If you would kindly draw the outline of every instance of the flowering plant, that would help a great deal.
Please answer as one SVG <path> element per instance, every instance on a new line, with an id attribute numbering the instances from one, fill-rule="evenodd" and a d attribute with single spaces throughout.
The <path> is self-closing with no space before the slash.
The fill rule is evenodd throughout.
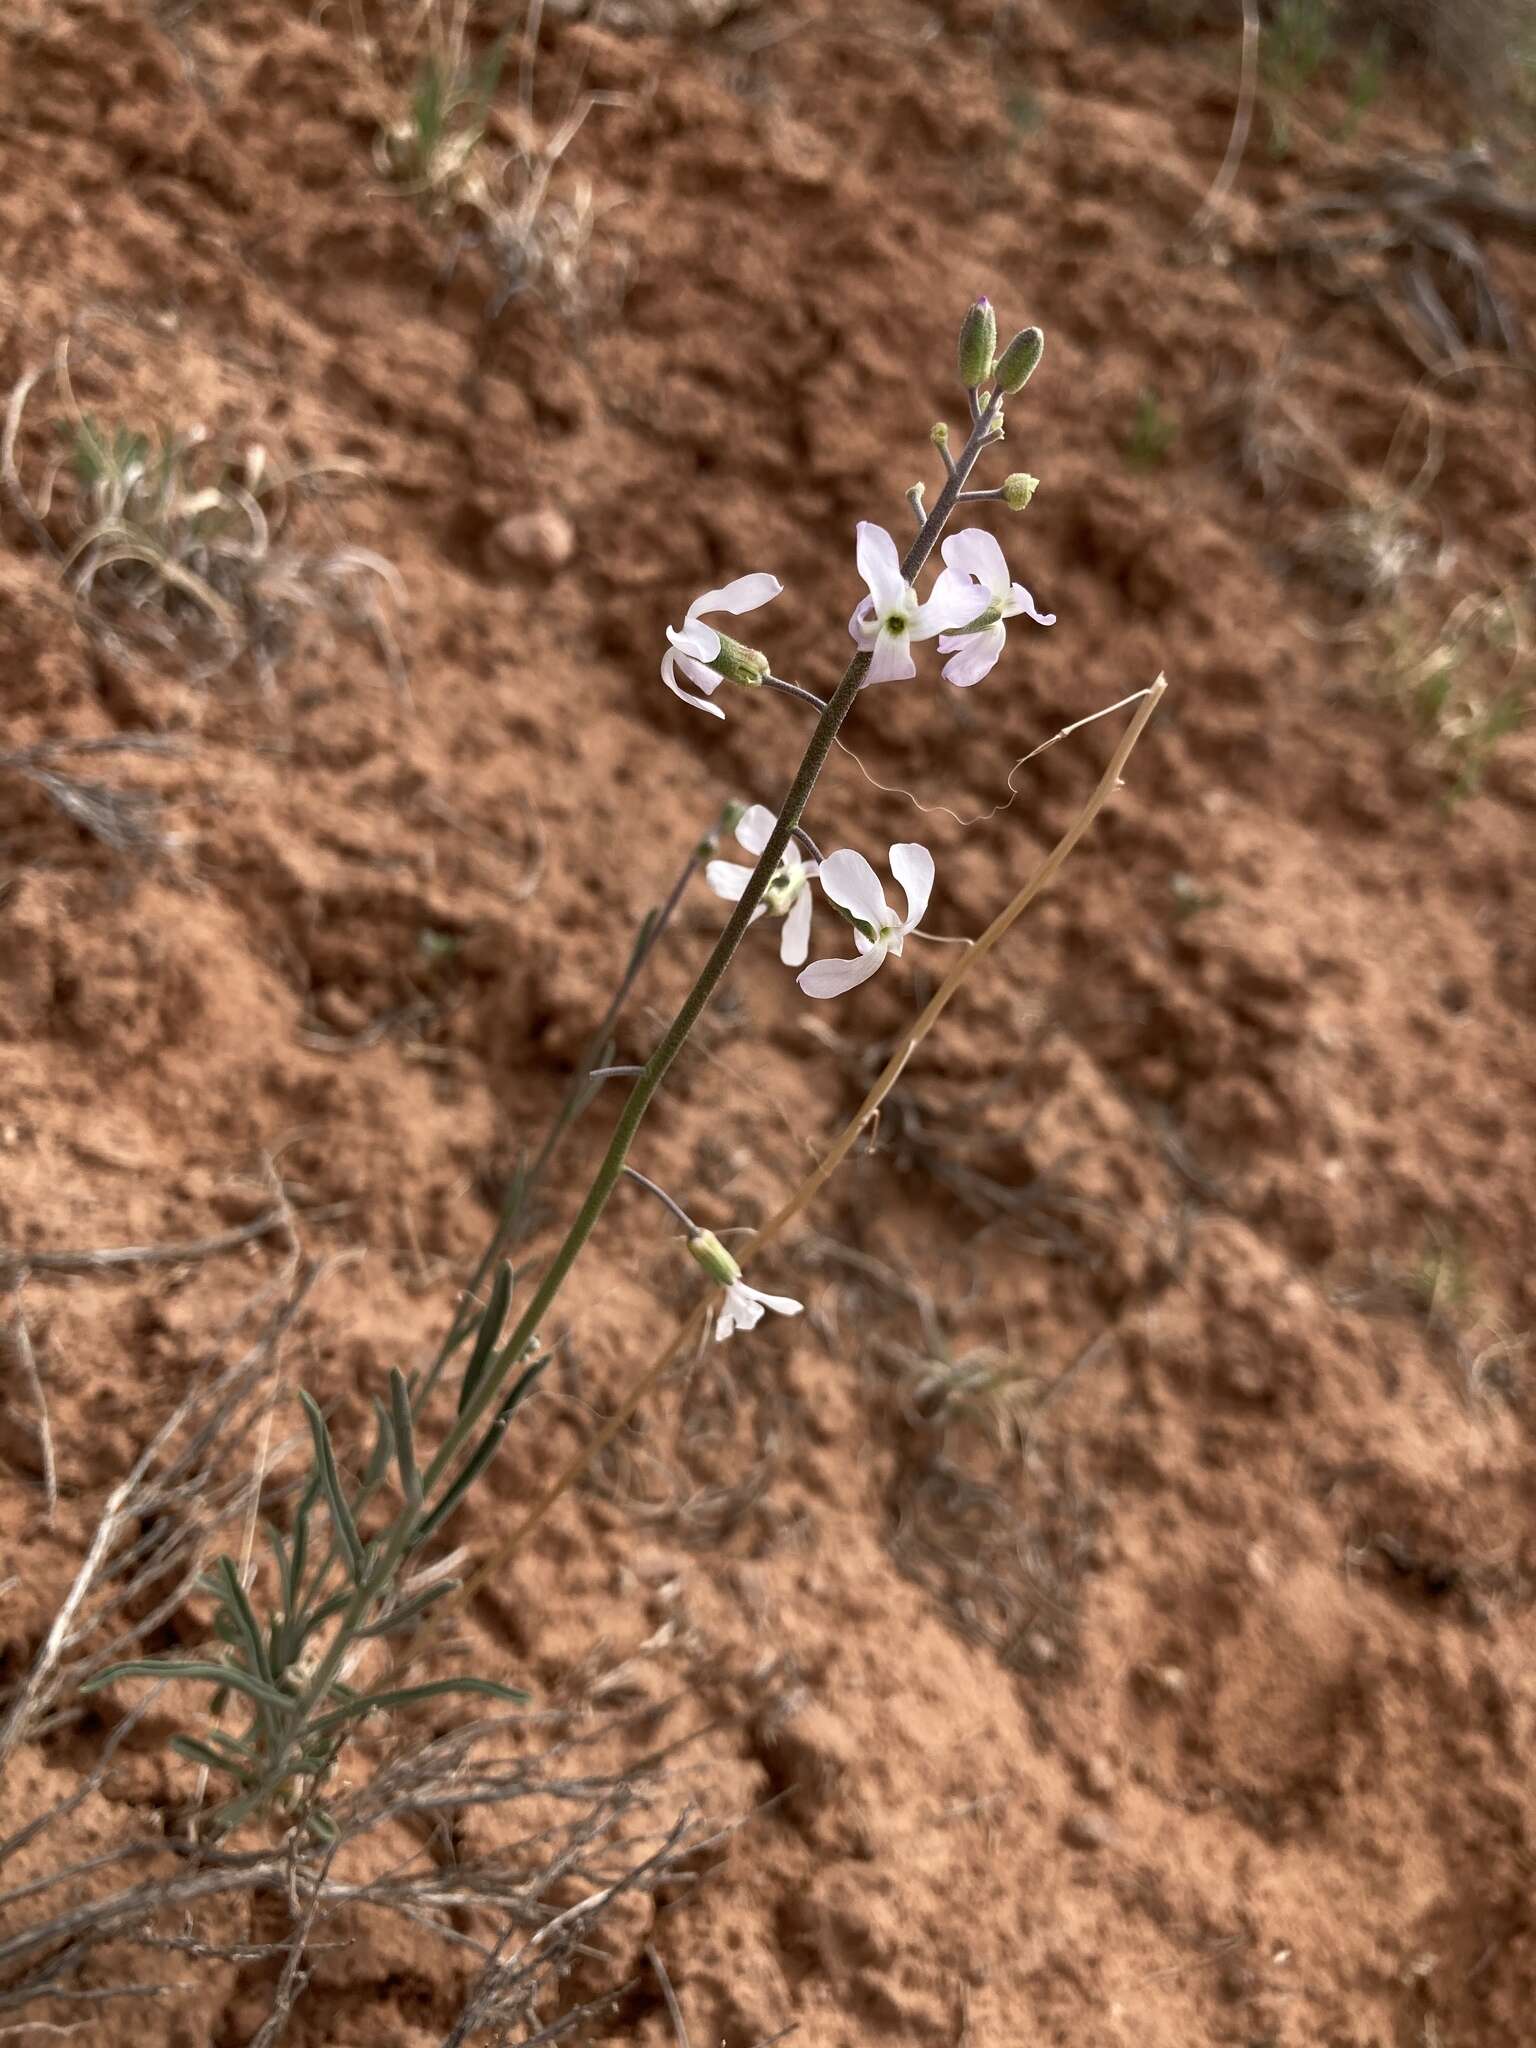
<path id="1" fill-rule="evenodd" d="M 355 1667 L 372 1642 L 408 1633 L 430 1605 L 446 1611 L 494 1568 L 488 1562 L 466 1588 L 420 1560 L 495 1454 L 513 1416 L 533 1395 L 551 1354 L 538 1337 L 622 1178 L 649 1191 L 681 1227 L 688 1250 L 718 1291 L 698 1329 L 722 1339 L 757 1329 L 766 1312 L 798 1317 L 802 1303 L 749 1286 L 735 1254 L 629 1160 L 649 1107 L 755 921 L 780 920 L 780 956 L 812 999 L 847 996 L 919 938 L 936 879 L 932 853 L 914 841 L 891 845 L 887 861 L 906 908 L 898 913 L 866 856 L 847 846 L 823 856 L 801 821 L 834 742 L 867 688 L 915 679 L 918 648 L 936 638 L 948 682 L 970 688 L 991 672 L 1005 652 L 1008 620 L 1054 623 L 1013 578 L 998 540 L 979 526 L 943 538 L 956 509 L 989 503 L 1019 513 L 1034 495 L 1035 479 L 1017 472 L 992 489 L 970 487 L 976 465 L 1004 439 L 1004 401 L 1019 391 L 1042 357 L 1039 329 L 1024 329 L 999 356 L 995 315 L 981 298 L 963 320 L 958 354 L 970 428 L 957 453 L 944 426 L 932 430 L 944 477 L 931 512 L 920 484 L 907 493 L 918 528 L 903 554 L 885 527 L 858 522 L 853 563 L 865 589 L 848 623 L 855 651 L 827 697 L 775 674 L 769 655 L 727 636 L 711 620 L 757 611 L 782 593 L 778 577 L 759 569 L 701 593 L 667 634 L 660 679 L 684 703 L 722 719 L 721 685 L 784 696 L 816 715 L 801 761 L 778 808 L 730 806 L 690 856 L 665 903 L 645 920 L 619 985 L 551 1133 L 519 1179 L 434 1359 L 409 1376 L 396 1367 L 376 1408 L 375 1445 L 360 1479 L 348 1479 L 321 1411 L 305 1396 L 312 1469 L 287 1530 L 268 1530 L 277 1569 L 270 1615 L 258 1617 L 242 1571 L 226 1558 L 210 1581 L 221 1648 L 210 1658 L 151 1660 L 102 1672 L 96 1684 L 139 1674 L 203 1683 L 247 1712 L 240 1732 L 209 1724 L 205 1739 L 179 1738 L 186 1753 L 233 1784 L 216 1820 L 226 1830 L 277 1805 L 295 1809 L 317 1836 L 326 1828 L 323 1790 L 343 1746 L 366 1715 L 453 1688 L 516 1697 L 496 1682 L 466 1676 L 401 1687 L 398 1667 L 363 1685 Z M 730 911 L 678 1012 L 640 1066 L 608 1066 L 610 1035 L 632 986 L 698 871 Z M 610 1077 L 632 1084 L 586 1194 L 515 1317 L 511 1249 L 566 1130 Z M 759 1250 L 829 1175 L 965 975 L 990 950 L 1060 862 L 1110 790 L 1161 689 L 1152 688 L 1078 825 L 942 982 L 862 1108 L 789 1203 L 753 1240 Z M 680 1337 L 512 1532 L 518 1543 L 614 1433 L 676 1353 Z M 816 890 L 852 930 L 854 954 L 806 963 Z M 434 1398 L 454 1363 L 461 1362 L 452 1414 L 430 1451 L 418 1448 L 436 1412 Z M 717 857 L 726 830 L 753 862 L 750 866 Z M 920 587 L 942 539 L 944 566 L 923 597 Z"/>

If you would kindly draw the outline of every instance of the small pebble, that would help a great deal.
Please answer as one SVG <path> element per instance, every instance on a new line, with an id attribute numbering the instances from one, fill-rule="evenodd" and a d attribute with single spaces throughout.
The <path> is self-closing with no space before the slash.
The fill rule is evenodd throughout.
<path id="1" fill-rule="evenodd" d="M 1112 1822 L 1104 1815 L 1092 1812 L 1082 1812 L 1069 1815 L 1062 1824 L 1061 1838 L 1067 1846 L 1082 1850 L 1095 1851 L 1112 1846 L 1115 1839 L 1115 1830 Z"/>
<path id="2" fill-rule="evenodd" d="M 486 540 L 487 565 L 496 573 L 511 567 L 532 568 L 552 572 L 566 566 L 574 556 L 577 539 L 571 521 L 552 507 L 506 517 L 493 527 Z"/>
<path id="3" fill-rule="evenodd" d="M 1081 1776 L 1084 1789 L 1090 1797 L 1106 1802 L 1112 1798 L 1116 1787 L 1116 1775 L 1108 1758 L 1101 1754 L 1095 1754 L 1088 1757 L 1082 1765 Z"/>

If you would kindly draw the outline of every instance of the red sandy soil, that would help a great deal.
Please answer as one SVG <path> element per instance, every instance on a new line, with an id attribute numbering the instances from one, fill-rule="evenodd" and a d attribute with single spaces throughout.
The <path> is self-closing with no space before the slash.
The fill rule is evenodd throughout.
<path id="1" fill-rule="evenodd" d="M 1465 802 L 1378 681 L 1380 643 L 1303 543 L 1432 419 L 1440 454 L 1416 517 L 1430 542 L 1398 608 L 1422 623 L 1527 576 L 1536 479 L 1528 380 L 1505 366 L 1429 385 L 1374 308 L 1277 253 L 1284 215 L 1342 164 L 1461 141 L 1468 116 L 1404 73 L 1347 144 L 1323 95 L 1282 162 L 1259 124 L 1218 227 L 1191 233 L 1233 118 L 1233 39 L 1168 46 L 1072 8 L 793 1 L 666 33 L 547 24 L 543 76 L 618 90 L 574 151 L 631 254 L 628 296 L 577 331 L 521 299 L 486 327 L 483 276 L 377 184 L 378 77 L 344 12 L 245 0 L 160 21 L 147 0 L 14 12 L 0 35 L 0 370 L 7 387 L 70 333 L 79 401 L 105 418 L 205 423 L 304 461 L 361 463 L 371 482 L 326 516 L 401 572 L 408 703 L 364 637 L 303 635 L 265 700 L 244 665 L 210 681 L 87 630 L 34 537 L 7 506 L 0 569 L 5 741 L 181 732 L 180 757 L 122 756 L 80 771 L 158 792 L 176 847 L 153 861 L 108 850 L 19 777 L 0 783 L 0 1243 L 27 1250 L 198 1240 L 255 1214 L 274 1161 L 308 1258 L 336 1255 L 280 1359 L 355 1445 L 388 1372 L 432 1347 L 514 1159 L 543 1131 L 621 966 L 629 933 L 727 796 L 775 801 L 799 752 L 799 708 L 735 695 L 724 726 L 685 710 L 656 679 L 663 629 L 704 586 L 766 566 L 789 595 L 753 625 L 783 673 L 825 690 L 846 658 L 855 518 L 903 526 L 934 418 L 957 419 L 952 336 L 975 290 L 1049 331 L 1046 363 L 1010 417 L 1009 461 L 1044 480 L 1026 516 L 995 524 L 1055 629 L 1012 634 L 1005 664 L 964 696 L 925 676 L 860 708 L 808 818 L 824 846 L 925 837 L 939 863 L 931 929 L 977 932 L 1086 799 L 1113 729 L 1093 726 L 1029 763 L 1001 811 L 1009 765 L 1050 733 L 1168 672 L 1171 690 L 1115 801 L 1058 885 L 970 987 L 804 1231 L 754 1275 L 809 1303 L 673 1382 L 597 1478 L 567 1499 L 463 1624 L 474 1665 L 556 1700 L 600 1698 L 604 1672 L 658 1703 L 647 1742 L 695 1733 L 691 1782 L 712 1824 L 751 1814 L 698 1885 L 623 1921 L 611 1974 L 638 1987 L 584 2038 L 661 2045 L 676 2037 L 645 1943 L 664 1959 L 693 2048 L 750 2048 L 792 2026 L 804 2047 L 1529 2048 L 1536 2005 L 1536 1470 L 1532 1463 L 1536 1085 L 1535 748 L 1515 734 Z M 49 1525 L 32 1396 L 8 1369 L 0 1412 L 0 1653 L 13 1683 L 38 1647 L 110 1489 L 286 1248 L 267 1240 L 173 1268 L 28 1278 L 21 1300 L 50 1408 L 61 1500 Z M 918 946 L 853 998 L 808 1006 L 758 930 L 635 1154 L 712 1224 L 760 1219 L 850 1107 L 878 1049 L 953 958 Z M 507 1443 L 457 1533 L 482 1556 L 664 1339 L 693 1285 L 660 1210 L 620 1196 L 574 1281 L 560 1372 Z M 468 1966 L 404 1926 L 321 1953 L 285 2036 L 297 2048 L 427 2048 L 452 2027 Z M 270 2007 L 275 1964 L 163 1956 L 161 2002 L 85 2010 L 85 2041 L 246 2044 Z M 150 1828 L 192 1790 L 159 1718 L 138 1731 L 52 1853 L 83 1855 Z M 700 890 L 634 998 L 617 1057 L 644 1057 L 721 920 Z M 6 1827 L 75 1784 L 133 1687 L 12 1761 Z M 1269 375 L 1312 432 L 1265 499 L 1243 467 L 1230 399 Z M 576 553 L 553 571 L 498 552 L 497 523 L 532 510 L 569 519 Z M 1536 332 L 1530 240 L 1487 238 L 1496 287 Z M 1151 388 L 1180 431 L 1160 465 L 1126 460 L 1138 393 Z M 603 1105 L 571 1147 L 549 1222 L 568 1212 L 602 1136 Z M 38 387 L 17 452 L 31 481 L 47 467 L 49 396 Z"/>

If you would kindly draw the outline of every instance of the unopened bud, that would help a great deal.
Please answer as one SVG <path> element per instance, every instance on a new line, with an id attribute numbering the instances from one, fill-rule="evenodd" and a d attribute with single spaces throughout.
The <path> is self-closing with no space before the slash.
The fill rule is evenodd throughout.
<path id="1" fill-rule="evenodd" d="M 946 423 L 938 422 L 931 429 L 930 438 L 935 447 L 944 448 L 948 446 L 949 438 L 949 431 Z"/>
<path id="2" fill-rule="evenodd" d="M 719 651 L 707 665 L 727 680 L 746 687 L 758 687 L 771 667 L 768 657 L 760 651 L 748 647 L 721 633 Z"/>
<path id="3" fill-rule="evenodd" d="M 712 1232 L 703 1229 L 688 1239 L 688 1250 L 707 1275 L 720 1286 L 728 1286 L 740 1278 L 740 1267 L 729 1252 Z"/>
<path id="4" fill-rule="evenodd" d="M 974 303 L 965 316 L 960 333 L 958 351 L 958 363 L 961 382 L 967 390 L 976 390 L 990 374 L 996 349 L 997 330 L 995 314 L 987 298 L 983 295 Z"/>
<path id="5" fill-rule="evenodd" d="M 747 806 L 735 799 L 729 801 L 723 806 L 718 827 L 718 835 L 734 832 L 744 816 Z"/>
<path id="6" fill-rule="evenodd" d="M 1008 475 L 1002 486 L 1004 501 L 1009 510 L 1017 512 L 1027 508 L 1038 486 L 1039 479 L 1027 473 L 1019 472 Z"/>
<path id="7" fill-rule="evenodd" d="M 1028 327 L 1015 336 L 996 365 L 996 377 L 999 388 L 1006 394 L 1014 394 L 1022 388 L 1037 367 L 1042 358 L 1045 342 L 1043 331 L 1037 327 Z"/>

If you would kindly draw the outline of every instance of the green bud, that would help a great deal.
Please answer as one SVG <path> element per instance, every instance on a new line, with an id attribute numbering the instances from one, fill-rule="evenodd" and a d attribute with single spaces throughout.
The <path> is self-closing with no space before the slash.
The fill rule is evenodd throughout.
<path id="1" fill-rule="evenodd" d="M 745 687 L 758 687 L 770 668 L 768 656 L 721 633 L 719 652 L 707 665 L 727 680 Z"/>
<path id="2" fill-rule="evenodd" d="M 996 365 L 997 382 L 1003 393 L 1011 395 L 1019 391 L 1034 372 L 1042 358 L 1045 342 L 1043 331 L 1037 327 L 1028 327 L 1015 336 Z"/>
<path id="3" fill-rule="evenodd" d="M 938 422 L 931 429 L 930 438 L 934 446 L 942 448 L 947 447 L 949 440 L 949 431 L 946 423 Z"/>
<path id="4" fill-rule="evenodd" d="M 1005 503 L 1010 511 L 1021 511 L 1028 506 L 1039 484 L 1039 479 L 1027 473 L 1020 472 L 1011 474 L 1005 479 L 1002 487 Z"/>
<path id="5" fill-rule="evenodd" d="M 688 1240 L 688 1250 L 707 1275 L 720 1286 L 728 1286 L 740 1278 L 740 1266 L 712 1232 L 705 1230 L 697 1233 Z"/>
<path id="6" fill-rule="evenodd" d="M 974 303 L 965 316 L 959 336 L 958 363 L 961 382 L 967 390 L 976 390 L 990 374 L 996 349 L 997 330 L 995 314 L 987 298 L 983 295 Z"/>
<path id="7" fill-rule="evenodd" d="M 746 806 L 737 800 L 729 800 L 723 807 L 717 822 L 695 848 L 695 858 L 701 861 L 707 861 L 717 853 L 721 839 L 725 834 L 734 832 L 745 813 Z"/>

